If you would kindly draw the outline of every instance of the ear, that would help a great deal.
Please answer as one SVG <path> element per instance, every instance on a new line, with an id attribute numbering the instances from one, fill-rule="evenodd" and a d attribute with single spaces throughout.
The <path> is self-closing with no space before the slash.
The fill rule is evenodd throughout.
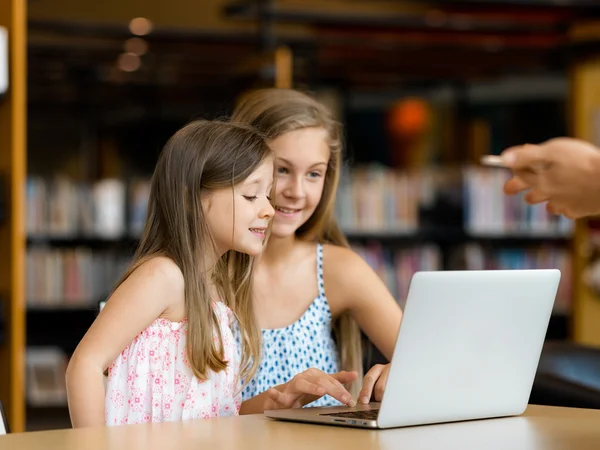
<path id="1" fill-rule="evenodd" d="M 213 204 L 214 193 L 212 192 L 203 192 L 205 193 L 201 193 L 200 200 L 201 198 L 201 203 L 203 212 L 206 214 L 209 212 Z"/>

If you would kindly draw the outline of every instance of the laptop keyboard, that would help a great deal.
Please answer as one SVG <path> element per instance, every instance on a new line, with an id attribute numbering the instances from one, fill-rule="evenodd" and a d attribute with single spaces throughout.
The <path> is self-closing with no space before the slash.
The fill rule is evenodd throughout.
<path id="1" fill-rule="evenodd" d="M 376 420 L 378 416 L 379 409 L 375 409 L 371 410 L 360 411 L 342 412 L 338 413 L 320 414 L 326 416 L 348 418 L 353 419 Z"/>

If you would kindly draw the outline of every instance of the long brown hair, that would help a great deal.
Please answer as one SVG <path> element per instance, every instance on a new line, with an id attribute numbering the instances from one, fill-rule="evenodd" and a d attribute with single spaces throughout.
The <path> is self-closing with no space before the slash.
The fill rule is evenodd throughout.
<path id="1" fill-rule="evenodd" d="M 217 249 L 206 221 L 201 202 L 201 194 L 217 189 L 230 188 L 245 180 L 272 153 L 263 136 L 252 127 L 224 122 L 199 120 L 189 123 L 171 137 L 161 152 L 151 181 L 147 218 L 141 240 L 132 262 L 119 284 L 144 262 L 156 256 L 166 256 L 175 262 L 182 272 L 185 280 L 185 308 L 187 320 L 187 352 L 190 365 L 195 375 L 202 380 L 206 379 L 210 370 L 218 372 L 226 368 L 227 364 L 222 353 L 223 343 L 219 325 L 212 303 L 210 286 L 215 285 L 223 301 L 237 316 L 242 337 L 242 378 L 249 378 L 255 373 L 260 357 L 260 331 L 256 324 L 251 303 L 251 288 L 253 257 L 231 250 L 220 257 L 215 267 L 202 267 L 207 255 L 216 255 Z M 217 342 L 213 341 L 213 332 L 218 334 Z"/>
<path id="2" fill-rule="evenodd" d="M 288 132 L 311 127 L 320 127 L 326 129 L 330 156 L 325 176 L 322 197 L 316 209 L 309 219 L 296 231 L 296 236 L 301 239 L 317 241 L 347 247 L 349 245 L 334 216 L 336 192 L 338 187 L 342 162 L 342 126 L 324 105 L 308 95 L 293 89 L 268 88 L 250 92 L 241 98 L 232 114 L 232 121 L 252 125 L 265 135 L 268 140 L 272 140 Z M 343 313 L 334 324 L 341 365 L 344 370 L 356 370 L 360 378 L 353 384 L 352 391 L 356 394 L 362 383 L 363 364 L 362 359 L 362 347 L 360 329 L 348 313 Z"/>

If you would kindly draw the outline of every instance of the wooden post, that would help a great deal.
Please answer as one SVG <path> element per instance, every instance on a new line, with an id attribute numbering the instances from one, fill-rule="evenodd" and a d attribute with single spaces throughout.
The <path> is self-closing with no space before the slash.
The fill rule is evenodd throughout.
<path id="1" fill-rule="evenodd" d="M 275 76 L 275 87 L 280 88 L 292 88 L 293 84 L 293 59 L 291 50 L 287 47 L 280 46 L 276 49 L 274 54 Z"/>
<path id="2" fill-rule="evenodd" d="M 571 136 L 579 138 L 600 145 L 600 54 L 591 55 L 574 62 L 570 69 L 570 114 Z M 573 247 L 573 292 L 572 336 L 575 343 L 594 346 L 600 346 L 600 298 L 586 284 L 583 278 L 587 263 L 587 247 L 589 240 L 589 223 L 587 219 L 577 220 L 575 231 L 575 235 Z M 600 22 L 595 21 L 576 25 L 569 31 L 573 43 L 580 43 L 600 40 Z"/>
<path id="3" fill-rule="evenodd" d="M 25 222 L 26 133 L 27 123 L 26 107 L 27 55 L 26 39 L 27 35 L 26 0 L 0 0 L 0 25 L 8 30 L 9 76 L 8 92 L 0 98 L 0 193 L 4 198 L 0 199 L 5 206 L 4 219 L 0 224 L 0 296 L 4 310 L 6 333 L 4 344 L 0 346 L 0 397 L 5 405 L 5 409 L 11 432 L 20 432 L 25 430 L 25 304 L 24 296 L 25 244 Z"/>

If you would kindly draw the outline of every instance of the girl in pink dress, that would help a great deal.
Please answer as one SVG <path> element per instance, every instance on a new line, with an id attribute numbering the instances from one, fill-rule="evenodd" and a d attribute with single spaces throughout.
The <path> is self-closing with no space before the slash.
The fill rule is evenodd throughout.
<path id="1" fill-rule="evenodd" d="M 273 183 L 273 156 L 263 137 L 251 127 L 222 122 L 196 121 L 185 126 L 170 139 L 161 153 L 152 179 L 147 218 L 140 244 L 131 265 L 75 351 L 67 369 L 67 389 L 70 414 L 73 427 L 184 420 L 263 412 L 262 410 L 302 406 L 324 395 L 330 395 L 351 406 L 355 402 L 343 385 L 355 380 L 356 372 L 341 372 L 330 375 L 311 368 L 292 379 L 242 403 L 240 379 L 251 379 L 260 358 L 260 332 L 257 327 L 250 298 L 253 258 L 262 252 L 269 224 L 274 212 L 270 199 Z M 240 352 L 232 333 L 234 321 L 241 332 Z M 103 375 L 108 374 L 105 389 Z"/>

